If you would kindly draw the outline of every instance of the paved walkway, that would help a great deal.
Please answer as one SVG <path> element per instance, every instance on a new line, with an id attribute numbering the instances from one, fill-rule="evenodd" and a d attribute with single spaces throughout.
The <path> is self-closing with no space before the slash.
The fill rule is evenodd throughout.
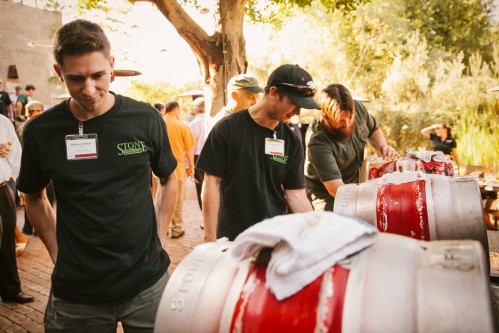
<path id="1" fill-rule="evenodd" d="M 50 288 L 50 277 L 53 269 L 53 265 L 46 249 L 38 237 L 28 235 L 29 243 L 23 255 L 17 258 L 19 273 L 23 291 L 35 296 L 35 302 L 26 304 L 4 303 L 0 302 L 0 332 L 44 332 L 43 323 L 43 317 Z M 169 270 L 171 274 L 183 257 L 191 251 L 193 247 L 202 242 L 203 233 L 199 226 L 202 220 L 201 212 L 198 205 L 194 185 L 188 185 L 186 191 L 186 199 L 184 203 L 184 220 L 186 235 L 178 239 L 169 239 L 166 247 L 172 262 Z M 24 222 L 24 208 L 18 208 L 18 226 L 21 231 Z M 123 332 L 120 326 L 116 332 Z"/>

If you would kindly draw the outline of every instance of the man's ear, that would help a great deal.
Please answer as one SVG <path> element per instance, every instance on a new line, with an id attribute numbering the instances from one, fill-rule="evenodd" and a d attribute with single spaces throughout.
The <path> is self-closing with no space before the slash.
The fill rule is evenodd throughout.
<path id="1" fill-rule="evenodd" d="M 61 74 L 60 68 L 58 64 L 54 64 L 53 67 L 55 71 L 61 80 L 63 83 L 64 81 L 64 80 Z"/>
<path id="2" fill-rule="evenodd" d="M 231 97 L 234 101 L 238 101 L 238 94 L 237 90 L 233 90 L 231 93 Z"/>
<path id="3" fill-rule="evenodd" d="M 270 86 L 269 93 L 270 98 L 272 101 L 276 101 L 279 100 L 280 96 L 279 97 L 279 92 L 277 88 L 278 87 L 273 86 L 271 88 Z"/>

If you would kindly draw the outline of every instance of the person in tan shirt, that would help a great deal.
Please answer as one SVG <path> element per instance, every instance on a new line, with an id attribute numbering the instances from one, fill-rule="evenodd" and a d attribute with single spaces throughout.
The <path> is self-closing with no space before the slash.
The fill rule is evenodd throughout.
<path id="1" fill-rule="evenodd" d="M 186 177 L 193 177 L 194 173 L 194 154 L 193 149 L 195 145 L 195 140 L 188 125 L 180 120 L 180 109 L 178 101 L 170 101 L 165 104 L 165 115 L 163 118 L 166 123 L 167 131 L 172 151 L 178 163 L 176 170 L 178 184 L 177 201 L 173 217 L 171 223 L 170 234 L 173 239 L 178 238 L 184 235 L 182 210 L 185 193 Z M 188 167 L 186 167 L 186 158 L 188 163 Z"/>

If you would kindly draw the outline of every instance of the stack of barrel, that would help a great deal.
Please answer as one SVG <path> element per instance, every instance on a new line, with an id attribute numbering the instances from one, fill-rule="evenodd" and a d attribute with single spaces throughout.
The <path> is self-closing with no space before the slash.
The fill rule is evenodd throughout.
<path id="1" fill-rule="evenodd" d="M 230 255 L 232 242 L 203 244 L 192 251 L 178 266 L 165 289 L 158 312 L 155 332 L 428 332 L 497 332 L 497 321 L 492 307 L 488 274 L 488 245 L 479 188 L 475 178 L 425 174 L 419 171 L 411 172 L 394 172 L 361 184 L 352 184 L 339 187 L 335 202 L 335 212 L 365 221 L 376 226 L 380 233 L 372 246 L 334 265 L 298 293 L 279 302 L 265 286 L 266 261 L 256 259 L 236 263 Z"/>

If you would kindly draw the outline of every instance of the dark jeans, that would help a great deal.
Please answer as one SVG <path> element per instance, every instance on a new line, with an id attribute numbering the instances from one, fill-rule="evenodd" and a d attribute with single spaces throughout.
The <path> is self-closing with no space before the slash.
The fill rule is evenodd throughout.
<path id="1" fill-rule="evenodd" d="M 160 301 L 169 278 L 168 272 L 153 285 L 153 286 L 126 300 L 120 302 L 99 304 L 88 304 L 73 302 L 56 297 L 51 291 L 49 297 L 44 318 L 45 332 L 50 333 L 61 333 L 65 332 L 78 333 L 96 332 L 109 333 L 116 333 L 117 321 L 121 321 L 125 333 L 152 333 Z"/>
<path id="2" fill-rule="evenodd" d="M 0 297 L 11 297 L 21 292 L 20 281 L 18 273 L 15 250 L 16 243 L 15 238 L 16 216 L 16 208 L 14 200 L 14 196 L 10 186 L 7 185 L 0 187 L 0 218 L 3 230 L 1 237 L 0 258 Z"/>

